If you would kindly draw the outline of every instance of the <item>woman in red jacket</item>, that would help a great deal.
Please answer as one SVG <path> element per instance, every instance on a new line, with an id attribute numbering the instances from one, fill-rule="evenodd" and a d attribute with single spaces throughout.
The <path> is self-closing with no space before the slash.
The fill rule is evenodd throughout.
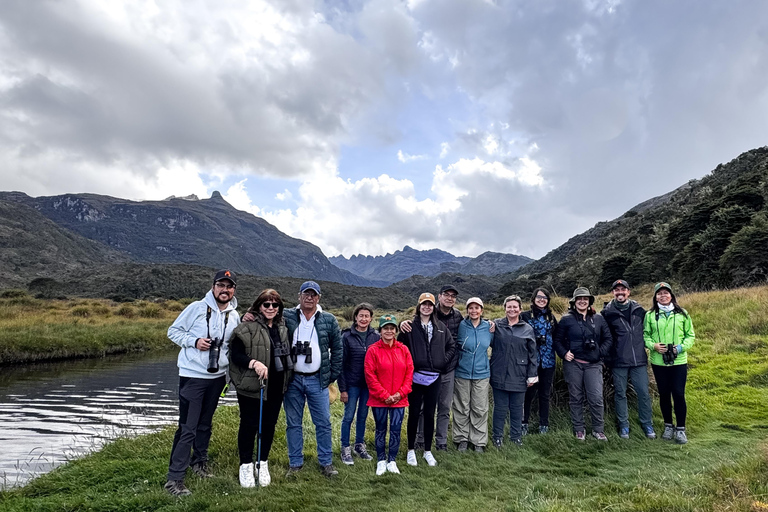
<path id="1" fill-rule="evenodd" d="M 381 339 L 369 347 L 365 357 L 365 376 L 369 391 L 368 405 L 372 410 L 376 426 L 375 435 L 375 443 L 378 461 L 376 471 L 376 475 L 382 475 L 387 471 L 400 474 L 395 459 L 400 447 L 401 430 L 405 409 L 408 405 L 408 395 L 412 389 L 413 372 L 414 368 L 411 354 L 407 347 L 395 339 L 397 334 L 397 321 L 393 315 L 385 315 L 380 318 L 379 327 Z M 385 449 L 388 417 L 390 434 L 388 458 Z"/>

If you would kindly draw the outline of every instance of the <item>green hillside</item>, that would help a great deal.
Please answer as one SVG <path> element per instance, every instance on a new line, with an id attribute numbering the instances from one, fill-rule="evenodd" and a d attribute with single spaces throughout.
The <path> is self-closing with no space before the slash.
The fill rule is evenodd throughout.
<path id="1" fill-rule="evenodd" d="M 539 260 L 516 270 L 499 293 L 527 292 L 544 283 L 561 294 L 569 294 L 576 286 L 585 285 L 598 290 L 605 290 L 619 275 L 634 284 L 670 279 L 690 290 L 705 290 L 764 283 L 768 277 L 768 169 L 768 146 L 744 153 L 729 163 L 719 165 L 704 178 L 692 181 L 672 192 L 637 205 L 615 220 L 599 223 L 588 231 L 574 237 Z"/>

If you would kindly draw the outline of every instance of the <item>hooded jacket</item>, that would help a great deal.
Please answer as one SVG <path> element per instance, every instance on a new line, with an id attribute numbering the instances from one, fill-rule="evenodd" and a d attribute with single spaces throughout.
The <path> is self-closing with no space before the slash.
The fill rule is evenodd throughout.
<path id="1" fill-rule="evenodd" d="M 412 332 L 400 332 L 398 338 L 409 350 L 413 359 L 414 371 L 422 371 L 446 373 L 453 359 L 455 352 L 455 341 L 445 325 L 438 320 L 433 320 L 433 335 L 430 343 L 427 334 L 418 315 L 412 321 Z"/>
<path id="2" fill-rule="evenodd" d="M 444 323 L 454 340 L 457 340 L 459 326 L 464 318 L 461 313 L 457 308 L 453 307 L 450 313 L 446 315 L 441 312 L 439 304 L 435 308 L 435 315 L 436 319 Z M 458 350 L 456 350 L 453 358 L 445 369 L 445 373 L 455 370 L 458 364 L 459 354 Z"/>
<path id="3" fill-rule="evenodd" d="M 230 377 L 238 393 L 254 398 L 259 398 L 262 385 L 257 373 L 247 367 L 240 366 L 236 355 L 238 351 L 238 341 L 242 342 L 245 352 L 249 359 L 255 359 L 270 368 L 268 377 L 264 382 L 264 399 L 267 400 L 267 391 L 272 373 L 272 343 L 270 337 L 269 328 L 261 315 L 256 315 L 255 321 L 242 323 L 235 329 L 231 343 L 235 346 L 233 350 L 232 363 L 230 367 Z M 288 332 L 283 320 L 276 326 L 280 336 L 280 340 L 284 346 L 289 346 Z M 283 393 L 285 392 L 292 376 L 292 371 L 285 367 L 283 382 Z"/>
<path id="4" fill-rule="evenodd" d="M 477 327 L 474 326 L 470 318 L 466 318 L 459 324 L 457 341 L 458 363 L 455 372 L 455 377 L 465 379 L 475 380 L 490 378 L 490 366 L 488 352 L 493 336 L 490 332 L 490 324 L 488 320 L 481 319 Z"/>
<path id="5" fill-rule="evenodd" d="M 170 340 L 181 347 L 177 362 L 180 376 L 205 379 L 214 379 L 225 375 L 229 364 L 228 355 L 228 342 L 233 332 L 240 322 L 236 309 L 237 305 L 237 300 L 234 296 L 225 309 L 221 311 L 210 289 L 203 300 L 193 302 L 186 307 L 168 329 L 167 335 Z M 215 373 L 208 373 L 209 351 L 201 351 L 195 347 L 197 338 L 223 339 L 219 357 L 219 371 Z M 210 307 L 210 320 L 206 319 Z"/>
<path id="6" fill-rule="evenodd" d="M 396 340 L 391 347 L 380 339 L 370 347 L 365 356 L 365 376 L 369 391 L 368 406 L 375 407 L 405 407 L 409 405 L 408 396 L 412 390 L 412 386 L 414 367 L 411 355 L 407 347 Z M 401 400 L 394 404 L 387 404 L 383 402 L 390 396 L 400 392 Z"/>
<path id="7" fill-rule="evenodd" d="M 542 345 L 537 344 L 539 359 L 539 366 L 543 368 L 554 368 L 556 364 L 555 352 L 553 345 L 554 332 L 557 326 L 557 321 L 554 316 L 550 313 L 551 322 L 547 315 L 538 310 L 531 310 L 522 313 L 520 316 L 522 320 L 532 326 L 534 330 L 535 337 L 543 336 L 545 341 Z"/>
<path id="8" fill-rule="evenodd" d="M 362 333 L 356 330 L 354 326 L 342 331 L 343 358 L 342 369 L 341 373 L 338 378 L 338 387 L 340 392 L 347 392 L 349 387 L 366 387 L 366 382 L 364 365 L 366 352 L 370 346 L 380 339 L 378 332 L 369 326 L 366 332 Z"/>
<path id="9" fill-rule="evenodd" d="M 655 310 L 650 310 L 645 314 L 644 327 L 644 337 L 645 345 L 651 352 L 651 365 L 665 366 L 663 355 L 654 350 L 653 346 L 657 343 L 674 345 L 678 347 L 678 355 L 675 359 L 673 365 L 687 364 L 687 352 L 694 346 L 695 334 L 690 316 L 687 312 L 683 314 L 674 311 L 668 315 L 661 311 L 657 314 Z"/>
<path id="10" fill-rule="evenodd" d="M 577 312 L 569 309 L 569 312 L 562 316 L 555 331 L 554 346 L 555 350 L 560 357 L 564 359 L 567 352 L 571 351 L 576 359 L 593 363 L 598 362 L 609 355 L 613 341 L 606 320 L 599 313 L 588 313 L 586 320 Z M 593 339 L 597 345 L 594 350 L 588 350 L 586 344 L 589 339 Z"/>
<path id="11" fill-rule="evenodd" d="M 537 377 L 538 355 L 533 328 L 521 320 L 511 326 L 507 318 L 495 320 L 496 329 L 491 342 L 492 353 L 490 361 L 490 383 L 493 388 L 509 392 L 526 392 L 528 380 Z"/>
<path id="12" fill-rule="evenodd" d="M 323 388 L 329 387 L 330 383 L 338 379 L 341 372 L 343 357 L 343 349 L 339 325 L 334 315 L 326 312 L 318 305 L 314 321 L 321 355 L 320 380 Z M 284 310 L 283 314 L 288 331 L 289 339 L 292 343 L 294 331 L 299 327 L 301 311 L 299 307 Z"/>
<path id="13" fill-rule="evenodd" d="M 648 359 L 645 348 L 644 335 L 644 327 L 645 309 L 633 300 L 629 300 L 629 321 L 622 311 L 617 308 L 614 299 L 609 302 L 600 313 L 607 323 L 612 336 L 613 342 L 609 355 L 606 361 L 611 367 L 628 368 L 626 367 L 647 366 Z"/>

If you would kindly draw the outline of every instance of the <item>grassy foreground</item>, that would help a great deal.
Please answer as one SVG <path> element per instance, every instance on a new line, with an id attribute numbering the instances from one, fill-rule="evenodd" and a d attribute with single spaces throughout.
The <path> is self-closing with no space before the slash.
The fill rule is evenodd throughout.
<path id="1" fill-rule="evenodd" d="M 567 411 L 562 400 L 553 410 L 551 434 L 528 436 L 522 449 L 509 446 L 483 454 L 436 453 L 439 466 L 410 468 L 404 463 L 404 445 L 398 462 L 403 474 L 375 477 L 373 462 L 359 462 L 348 468 L 338 462 L 341 403 L 332 404 L 335 463 L 341 474 L 330 482 L 320 475 L 315 456 L 313 429 L 307 415 L 305 425 L 305 467 L 299 479 L 288 481 L 282 477 L 287 466 L 283 419 L 280 423 L 270 462 L 274 485 L 264 489 L 241 489 L 237 481 L 237 408 L 218 409 L 210 452 L 217 477 L 206 481 L 191 476 L 187 479 L 194 496 L 177 500 L 162 491 L 173 429 L 134 439 L 118 439 L 99 452 L 67 464 L 19 489 L 0 493 L 0 510 L 18 511 L 117 510 L 342 510 L 380 509 L 397 510 L 468 510 L 565 511 L 576 510 L 653 511 L 768 510 L 761 502 L 768 501 L 768 410 L 768 317 L 768 287 L 729 291 L 686 295 L 680 302 L 693 316 L 698 341 L 691 354 L 687 397 L 689 408 L 689 445 L 682 446 L 642 438 L 635 417 L 630 441 L 621 441 L 611 427 L 615 418 L 609 411 L 606 420 L 609 443 L 578 443 L 571 435 Z M 373 422 L 369 417 L 367 439 L 372 446 Z M 659 410 L 655 407 L 656 428 L 661 426 Z"/>

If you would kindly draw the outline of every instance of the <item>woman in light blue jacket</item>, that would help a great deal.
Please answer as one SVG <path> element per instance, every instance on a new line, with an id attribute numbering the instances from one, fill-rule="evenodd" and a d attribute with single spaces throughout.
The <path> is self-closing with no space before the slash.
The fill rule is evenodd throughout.
<path id="1" fill-rule="evenodd" d="M 481 299 L 474 297 L 467 300 L 466 304 L 468 316 L 459 325 L 457 344 L 459 355 L 458 365 L 455 371 L 454 395 L 452 407 L 453 413 L 453 439 L 460 453 L 466 451 L 470 442 L 477 452 L 483 452 L 488 438 L 489 389 L 490 369 L 488 350 L 493 336 L 490 332 L 490 322 L 482 319 L 483 303 Z"/>

